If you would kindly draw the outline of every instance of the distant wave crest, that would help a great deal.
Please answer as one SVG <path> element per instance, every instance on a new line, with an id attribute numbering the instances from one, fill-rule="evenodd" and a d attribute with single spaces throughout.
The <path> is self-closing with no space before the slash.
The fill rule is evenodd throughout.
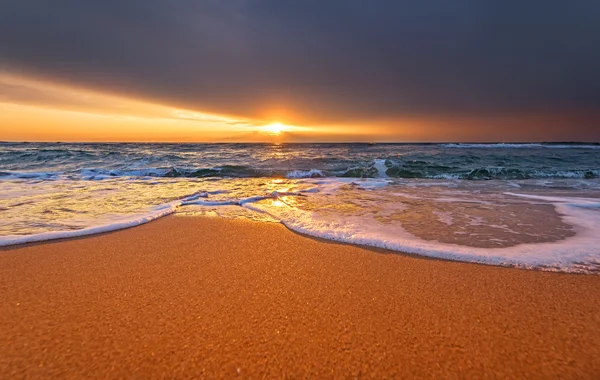
<path id="1" fill-rule="evenodd" d="M 483 149 L 488 148 L 497 149 L 506 148 L 510 149 L 515 148 L 543 148 L 566 149 L 600 149 L 600 144 L 575 144 L 533 143 L 448 143 L 439 145 L 444 148 L 473 149 Z"/>

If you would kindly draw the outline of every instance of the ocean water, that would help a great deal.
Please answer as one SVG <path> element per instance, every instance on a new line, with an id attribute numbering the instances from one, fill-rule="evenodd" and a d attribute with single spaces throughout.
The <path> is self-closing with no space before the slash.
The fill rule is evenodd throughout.
<path id="1" fill-rule="evenodd" d="M 317 237 L 439 258 L 531 269 L 600 274 L 600 145 L 596 144 L 80 144 L 54 143 L 0 143 L 0 246 L 90 234 L 130 227 L 173 213 L 228 218 L 248 218 L 267 223 L 282 223 L 292 230 Z"/>

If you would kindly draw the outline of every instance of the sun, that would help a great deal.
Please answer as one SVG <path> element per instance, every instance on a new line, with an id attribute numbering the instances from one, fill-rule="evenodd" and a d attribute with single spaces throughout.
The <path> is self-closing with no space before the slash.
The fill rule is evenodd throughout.
<path id="1" fill-rule="evenodd" d="M 277 122 L 276 122 L 269 125 L 263 127 L 263 130 L 271 135 L 280 135 L 284 132 L 285 132 L 290 129 L 287 126 Z"/>

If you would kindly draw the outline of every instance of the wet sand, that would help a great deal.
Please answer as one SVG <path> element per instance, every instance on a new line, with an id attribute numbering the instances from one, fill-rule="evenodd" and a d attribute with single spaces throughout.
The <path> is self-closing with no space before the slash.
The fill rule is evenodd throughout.
<path id="1" fill-rule="evenodd" d="M 0 378 L 112 378 L 316 378 L 600 378 L 600 276 L 559 274 L 427 259 L 316 240 L 292 233 L 279 224 L 211 218 L 172 216 L 132 229 L 97 236 L 0 250 Z"/>

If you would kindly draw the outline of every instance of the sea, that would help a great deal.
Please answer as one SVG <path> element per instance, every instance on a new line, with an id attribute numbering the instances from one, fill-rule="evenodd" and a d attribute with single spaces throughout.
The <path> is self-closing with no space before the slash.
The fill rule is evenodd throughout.
<path id="1" fill-rule="evenodd" d="M 294 232 L 339 242 L 381 248 L 391 251 L 444 259 L 538 270 L 595 274 L 600 273 L 600 145 L 588 143 L 457 144 L 237 144 L 68 143 L 0 143 L 0 247 L 87 235 L 132 227 L 170 214 L 235 219 L 242 218 L 264 223 L 281 223 Z M 203 239 L 203 231 L 199 230 L 191 239 Z"/>

